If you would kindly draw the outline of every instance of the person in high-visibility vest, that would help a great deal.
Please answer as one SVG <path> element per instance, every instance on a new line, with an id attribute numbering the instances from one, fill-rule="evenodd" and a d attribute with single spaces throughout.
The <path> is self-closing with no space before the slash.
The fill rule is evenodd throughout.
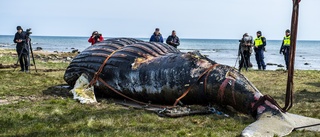
<path id="1" fill-rule="evenodd" d="M 286 69 L 288 70 L 289 63 L 290 59 L 289 57 L 290 53 L 290 42 L 291 44 L 290 37 L 290 31 L 288 28 L 285 32 L 285 34 L 280 50 L 280 54 L 283 54 L 284 56 L 285 61 L 286 65 Z"/>
<path id="2" fill-rule="evenodd" d="M 256 60 L 258 67 L 259 70 L 264 70 L 266 69 L 266 65 L 264 61 L 264 54 L 266 43 L 266 38 L 262 36 L 261 35 L 261 31 L 257 31 L 257 36 L 254 41 L 254 48 Z"/>

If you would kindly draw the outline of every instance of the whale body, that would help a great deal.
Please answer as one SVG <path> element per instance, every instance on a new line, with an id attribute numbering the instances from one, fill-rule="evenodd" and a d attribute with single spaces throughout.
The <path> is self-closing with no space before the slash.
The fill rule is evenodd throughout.
<path id="1" fill-rule="evenodd" d="M 263 95 L 252 83 L 235 68 L 215 62 L 197 52 L 191 52 L 185 53 L 167 44 L 152 42 L 146 42 L 131 38 L 113 38 L 101 42 L 87 48 L 74 58 L 66 70 L 64 78 L 69 85 L 74 86 L 73 93 L 79 100 L 84 98 L 89 102 L 95 102 L 95 94 L 102 93 L 109 97 L 116 97 L 117 95 L 111 88 L 131 98 L 144 102 L 150 102 L 158 104 L 172 104 L 188 90 L 187 94 L 180 100 L 184 104 L 196 104 L 203 105 L 214 104 L 222 106 L 232 106 L 236 111 L 250 115 L 257 119 L 256 121 L 243 130 L 242 136 L 272 136 L 276 135 L 281 136 L 288 135 L 294 129 L 298 127 L 320 123 L 320 120 L 283 112 L 274 104 L 267 100 L 257 107 L 253 107 Z M 102 71 L 97 75 L 100 79 L 93 85 L 95 93 L 88 95 L 84 95 L 79 91 L 84 89 L 94 77 L 101 67 Z M 316 131 L 320 131 L 320 125 L 301 129 Z M 107 83 L 110 87 L 105 85 L 101 80 Z"/>

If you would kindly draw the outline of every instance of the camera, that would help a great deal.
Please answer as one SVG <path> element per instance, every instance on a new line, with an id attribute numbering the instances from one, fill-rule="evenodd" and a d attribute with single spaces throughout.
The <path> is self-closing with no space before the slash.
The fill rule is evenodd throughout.
<path id="1" fill-rule="evenodd" d="M 95 37 L 96 39 L 100 38 L 101 34 L 96 34 Z"/>
<path id="2" fill-rule="evenodd" d="M 26 29 L 27 36 L 28 35 L 32 34 L 31 29 L 32 28 L 30 28 Z"/>

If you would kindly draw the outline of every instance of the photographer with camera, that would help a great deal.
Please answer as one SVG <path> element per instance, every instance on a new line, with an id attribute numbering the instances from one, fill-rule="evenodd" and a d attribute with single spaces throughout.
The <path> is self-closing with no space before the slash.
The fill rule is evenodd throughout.
<path id="1" fill-rule="evenodd" d="M 98 42 L 105 40 L 104 39 L 102 36 L 102 34 L 99 34 L 98 31 L 94 31 L 92 34 L 92 35 L 88 40 L 89 44 L 90 42 L 92 46 L 93 45 Z"/>
<path id="2" fill-rule="evenodd" d="M 29 61 L 29 48 L 27 42 L 27 32 L 24 32 L 21 26 L 17 26 L 17 31 L 14 38 L 14 43 L 17 43 L 16 48 L 17 53 L 18 55 L 18 59 L 20 63 L 21 70 L 19 71 L 24 72 L 29 72 L 29 67 L 28 69 Z"/>
<path id="3" fill-rule="evenodd" d="M 252 36 L 249 36 L 248 33 L 246 33 L 242 36 L 244 37 L 240 40 L 238 41 L 240 42 L 239 45 L 238 56 L 241 56 L 241 58 L 239 66 L 239 73 L 244 66 L 247 72 L 248 68 L 252 67 L 252 65 L 250 61 L 250 57 L 252 52 L 253 40 Z"/>

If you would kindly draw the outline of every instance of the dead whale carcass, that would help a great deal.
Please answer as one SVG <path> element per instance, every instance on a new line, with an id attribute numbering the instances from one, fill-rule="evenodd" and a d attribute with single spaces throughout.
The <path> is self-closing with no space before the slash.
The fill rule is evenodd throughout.
<path id="1" fill-rule="evenodd" d="M 131 98 L 145 102 L 150 101 L 154 103 L 171 104 L 188 91 L 181 100 L 185 104 L 203 104 L 201 105 L 215 104 L 232 106 L 236 110 L 246 114 L 250 114 L 258 120 L 248 126 L 242 133 L 243 136 L 271 136 L 276 135 L 283 136 L 289 134 L 294 128 L 320 123 L 320 120 L 283 112 L 275 104 L 268 100 L 258 103 L 260 99 L 264 97 L 255 86 L 234 68 L 225 65 L 221 65 L 197 53 L 183 53 L 176 49 L 168 45 L 162 43 L 144 42 L 138 40 L 123 38 L 117 39 L 110 39 L 90 47 L 77 56 L 71 63 L 67 69 L 64 77 L 67 83 L 73 86 L 75 84 L 73 91 L 74 95 L 81 100 L 89 101 L 95 101 L 94 93 L 88 94 L 83 94 L 83 91 L 100 69 L 98 75 L 100 79 L 93 85 L 97 90 L 114 97 L 114 93 L 111 89 L 116 90 Z M 320 131 L 320 125 L 301 129 Z"/>

